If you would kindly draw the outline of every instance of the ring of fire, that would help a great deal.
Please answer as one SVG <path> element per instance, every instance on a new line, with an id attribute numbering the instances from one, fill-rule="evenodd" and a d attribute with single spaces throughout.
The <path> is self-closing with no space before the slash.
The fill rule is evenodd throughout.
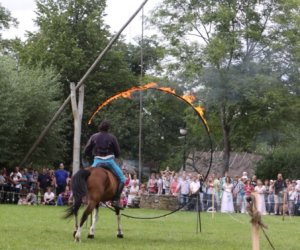
<path id="1" fill-rule="evenodd" d="M 212 164 L 213 151 L 212 140 L 210 135 L 210 131 L 204 112 L 205 111 L 203 107 L 199 106 L 195 106 L 194 107 L 193 102 L 196 98 L 192 95 L 185 95 L 179 96 L 181 95 L 176 94 L 175 90 L 165 87 L 158 87 L 157 83 L 152 82 L 145 85 L 133 87 L 129 89 L 116 94 L 112 96 L 99 105 L 88 121 L 88 124 L 91 124 L 93 119 L 100 110 L 111 102 L 117 99 L 122 98 L 131 98 L 131 94 L 134 92 L 139 91 L 150 90 L 150 89 L 159 91 L 167 93 L 172 95 L 183 101 L 193 108 L 193 109 L 201 120 L 204 126 L 210 141 L 210 159 L 209 168 L 206 174 L 204 179 L 206 180 L 209 174 Z M 197 168 L 195 170 L 198 172 Z"/>

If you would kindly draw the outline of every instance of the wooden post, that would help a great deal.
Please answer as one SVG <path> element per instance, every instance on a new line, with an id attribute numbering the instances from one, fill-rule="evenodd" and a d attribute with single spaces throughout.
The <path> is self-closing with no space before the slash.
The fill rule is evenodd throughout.
<path id="1" fill-rule="evenodd" d="M 260 249 L 259 234 L 259 224 L 257 223 L 252 223 L 252 250 L 258 250 Z"/>
<path id="2" fill-rule="evenodd" d="M 247 209 L 249 216 L 250 214 L 252 227 L 251 233 L 252 235 L 252 250 L 258 250 L 260 249 L 259 234 L 259 229 L 261 221 L 261 215 L 257 210 L 257 204 L 256 193 L 252 193 L 251 196 L 252 197 L 247 198 L 248 204 Z"/>
<path id="3" fill-rule="evenodd" d="M 84 97 L 84 85 L 82 85 L 79 89 L 78 98 L 78 102 L 77 100 L 75 87 L 75 83 L 71 83 L 70 85 L 71 95 L 71 102 L 72 110 L 74 121 L 74 126 L 73 147 L 73 159 L 72 168 L 73 176 L 80 168 L 80 150 L 81 138 L 82 118 L 83 113 Z"/>

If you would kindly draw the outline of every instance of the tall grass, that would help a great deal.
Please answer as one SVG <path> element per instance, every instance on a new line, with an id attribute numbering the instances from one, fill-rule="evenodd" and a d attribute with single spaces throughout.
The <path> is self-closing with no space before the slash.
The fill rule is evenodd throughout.
<path id="1" fill-rule="evenodd" d="M 119 240 L 116 236 L 116 219 L 113 212 L 105 208 L 100 208 L 99 221 L 96 228 L 95 239 L 91 240 L 86 238 L 88 231 L 87 225 L 84 226 L 81 243 L 74 243 L 72 233 L 74 228 L 72 220 L 62 220 L 65 208 L 61 207 L 33 206 L 0 205 L 0 249 L 23 250 L 61 250 L 78 249 L 82 250 L 89 249 L 124 249 L 128 250 L 135 249 L 141 250 L 174 249 L 235 250 L 251 249 L 251 228 L 248 215 L 234 214 L 230 215 L 217 213 L 213 216 L 208 213 L 201 213 L 202 232 L 197 234 L 197 214 L 193 212 L 178 212 L 169 216 L 154 220 L 138 220 L 122 217 L 122 222 L 124 238 Z M 276 249 L 291 250 L 300 249 L 300 217 L 285 217 L 284 221 L 279 216 L 266 216 L 262 219 L 269 227 L 268 234 Z M 165 211 L 138 209 L 126 209 L 123 213 L 136 216 L 148 217 L 162 215 Z M 271 249 L 265 237 L 261 233 L 261 249 Z"/>

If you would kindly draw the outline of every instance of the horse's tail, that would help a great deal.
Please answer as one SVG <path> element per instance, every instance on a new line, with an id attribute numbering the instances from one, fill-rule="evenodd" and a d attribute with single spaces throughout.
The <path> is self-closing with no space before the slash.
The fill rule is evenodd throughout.
<path id="1" fill-rule="evenodd" d="M 88 192 L 87 187 L 87 180 L 91 173 L 90 171 L 84 169 L 80 169 L 72 178 L 72 193 L 74 200 L 73 205 L 66 210 L 66 213 L 65 218 L 68 218 L 73 215 L 77 215 L 79 209 L 82 203 L 82 200 L 84 196 L 86 196 Z"/>

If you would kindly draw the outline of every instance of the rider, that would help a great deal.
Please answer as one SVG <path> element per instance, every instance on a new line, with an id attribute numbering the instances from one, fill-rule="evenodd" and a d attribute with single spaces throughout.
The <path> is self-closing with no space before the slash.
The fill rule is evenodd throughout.
<path id="1" fill-rule="evenodd" d="M 93 167 L 101 166 L 102 163 L 106 164 L 109 169 L 114 173 L 118 180 L 119 184 L 117 192 L 112 202 L 112 205 L 117 208 L 123 208 L 119 201 L 124 185 L 125 181 L 125 177 L 123 173 L 120 168 L 115 161 L 115 158 L 118 158 L 120 154 L 120 148 L 117 140 L 115 136 L 108 132 L 110 125 L 107 121 L 103 121 L 98 128 L 99 132 L 92 135 L 89 140 L 84 150 L 84 157 L 93 155 L 94 159 L 92 166 Z"/>

